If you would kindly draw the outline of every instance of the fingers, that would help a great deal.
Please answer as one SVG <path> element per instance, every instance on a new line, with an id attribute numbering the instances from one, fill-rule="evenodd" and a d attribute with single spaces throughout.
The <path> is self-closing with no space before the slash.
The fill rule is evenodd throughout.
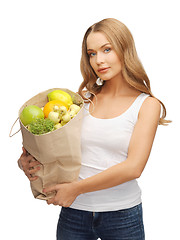
<path id="1" fill-rule="evenodd" d="M 19 159 L 21 162 L 22 165 L 24 162 L 29 162 L 33 160 L 34 159 L 32 155 L 28 155 L 28 156 L 24 153 L 26 152 L 23 152 L 20 157 Z"/>
<path id="2" fill-rule="evenodd" d="M 29 170 L 29 174 L 32 175 L 39 171 L 40 169 L 40 167 L 36 167 L 38 168 L 34 168 Z"/>
<path id="3" fill-rule="evenodd" d="M 32 177 L 31 177 L 28 179 L 32 182 L 38 179 L 38 177 L 36 176 Z"/>
<path id="4" fill-rule="evenodd" d="M 25 161 L 29 161 L 33 159 L 33 156 L 30 154 L 28 152 L 24 147 L 22 147 L 23 153 L 22 152 L 21 157 L 25 158 L 27 160 Z"/>
<path id="5" fill-rule="evenodd" d="M 30 181 L 34 181 L 38 179 L 38 176 L 34 176 L 34 174 L 40 170 L 40 167 L 39 167 L 25 171 L 25 175 L 27 176 Z"/>
<path id="6" fill-rule="evenodd" d="M 19 165 L 20 165 L 22 170 L 25 171 L 29 169 L 30 169 L 31 165 L 30 167 L 30 162 L 32 162 L 34 158 L 30 155 L 28 156 L 21 156 L 19 160 L 18 159 Z"/>
<path id="7" fill-rule="evenodd" d="M 29 164 L 29 168 L 26 175 L 29 179 L 30 181 L 34 181 L 38 179 L 38 176 L 34 176 L 34 174 L 38 172 L 41 168 L 41 167 L 37 165 L 39 165 L 41 164 L 37 161 L 34 161 Z M 36 167 L 37 166 L 39 167 Z"/>
<path id="8" fill-rule="evenodd" d="M 23 153 L 22 152 L 20 159 L 19 157 L 18 163 L 20 167 L 24 172 L 26 176 L 27 176 L 30 181 L 34 181 L 37 180 L 38 176 L 34 176 L 35 173 L 40 170 L 40 166 L 37 165 L 43 165 L 35 159 L 34 158 L 32 155 L 28 154 L 28 153 L 24 147 L 22 147 Z"/>
<path id="9" fill-rule="evenodd" d="M 27 153 L 27 152 L 25 148 L 23 147 L 22 146 L 23 153 L 21 154 L 26 155 Z"/>
<path id="10" fill-rule="evenodd" d="M 57 185 L 53 186 L 51 186 L 44 189 L 43 190 L 44 193 L 53 192 L 53 191 L 57 191 Z"/>
<path id="11" fill-rule="evenodd" d="M 39 165 L 41 165 L 41 163 L 36 160 L 33 156 L 29 154 L 29 155 L 26 154 L 26 150 L 24 151 L 23 149 L 23 153 L 22 153 L 20 158 L 19 159 L 20 162 L 23 167 L 28 168 L 33 167 Z"/>
<path id="12" fill-rule="evenodd" d="M 17 162 L 20 169 L 23 170 L 23 167 L 21 162 L 19 158 Z"/>
<path id="13" fill-rule="evenodd" d="M 48 200 L 47 199 L 47 203 L 48 205 L 52 204 L 57 205 L 55 202 L 55 200 L 56 199 L 52 198 Z"/>
<path id="14" fill-rule="evenodd" d="M 36 160 L 35 160 L 29 163 L 29 165 L 30 168 L 33 168 L 39 165 L 43 165 L 41 163 Z"/>
<path id="15" fill-rule="evenodd" d="M 27 162 L 36 161 L 34 157 L 32 155 L 28 155 L 28 157 L 27 155 L 25 161 Z"/>

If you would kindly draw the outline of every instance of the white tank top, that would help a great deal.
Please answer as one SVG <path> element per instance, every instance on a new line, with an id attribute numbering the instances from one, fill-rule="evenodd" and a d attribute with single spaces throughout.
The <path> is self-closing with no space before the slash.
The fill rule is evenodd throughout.
<path id="1" fill-rule="evenodd" d="M 85 105 L 84 114 L 81 137 L 82 159 L 82 164 L 79 176 L 79 181 L 97 174 L 110 167 L 126 160 L 127 156 L 130 139 L 135 125 L 137 121 L 140 108 L 143 102 L 149 95 L 143 93 L 138 96 L 130 107 L 122 114 L 120 116 L 109 119 L 102 119 L 94 117 L 88 113 L 89 103 Z M 102 190 L 82 194 L 77 197 L 70 207 L 77 209 L 95 212 L 112 211 L 129 208 L 141 203 L 141 191 L 136 180 L 132 180 L 114 187 Z"/>

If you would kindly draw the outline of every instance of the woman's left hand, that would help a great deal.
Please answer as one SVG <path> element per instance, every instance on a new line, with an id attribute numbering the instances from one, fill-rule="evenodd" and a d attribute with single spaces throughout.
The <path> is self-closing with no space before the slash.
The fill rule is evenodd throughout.
<path id="1" fill-rule="evenodd" d="M 80 193 L 78 191 L 78 182 L 74 182 L 70 183 L 58 184 L 57 185 L 50 187 L 45 188 L 45 189 L 42 191 L 46 193 L 55 191 L 56 193 L 55 197 L 52 198 L 48 200 L 47 201 L 48 204 L 52 204 L 61 206 L 65 207 L 69 207 L 74 201 L 76 198 Z"/>

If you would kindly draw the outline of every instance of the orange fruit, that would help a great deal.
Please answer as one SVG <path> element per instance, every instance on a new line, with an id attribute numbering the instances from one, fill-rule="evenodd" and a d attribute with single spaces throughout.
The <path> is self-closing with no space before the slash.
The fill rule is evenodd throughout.
<path id="1" fill-rule="evenodd" d="M 47 118 L 50 112 L 54 110 L 54 106 L 59 106 L 57 107 L 65 106 L 67 109 L 68 111 L 68 108 L 67 104 L 66 104 L 63 102 L 59 100 L 53 100 L 51 101 L 50 101 L 45 105 L 43 110 L 45 118 Z"/>

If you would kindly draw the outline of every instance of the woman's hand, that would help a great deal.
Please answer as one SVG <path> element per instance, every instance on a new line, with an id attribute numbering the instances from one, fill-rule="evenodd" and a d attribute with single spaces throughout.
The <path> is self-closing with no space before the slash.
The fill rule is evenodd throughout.
<path id="1" fill-rule="evenodd" d="M 23 146 L 23 152 L 18 160 L 18 164 L 20 168 L 24 171 L 25 175 L 27 176 L 30 181 L 34 181 L 35 180 L 39 177 L 33 175 L 35 174 L 35 173 L 40 170 L 40 162 L 39 162 L 33 158 L 33 156 L 28 154 L 28 153 Z"/>
<path id="2" fill-rule="evenodd" d="M 80 193 L 78 189 L 78 182 L 74 182 L 70 183 L 58 184 L 57 185 L 50 187 L 47 188 L 42 191 L 46 193 L 55 191 L 56 193 L 55 197 L 48 200 L 47 203 L 49 204 L 60 205 L 58 206 L 68 207 L 73 203 L 76 198 Z"/>

